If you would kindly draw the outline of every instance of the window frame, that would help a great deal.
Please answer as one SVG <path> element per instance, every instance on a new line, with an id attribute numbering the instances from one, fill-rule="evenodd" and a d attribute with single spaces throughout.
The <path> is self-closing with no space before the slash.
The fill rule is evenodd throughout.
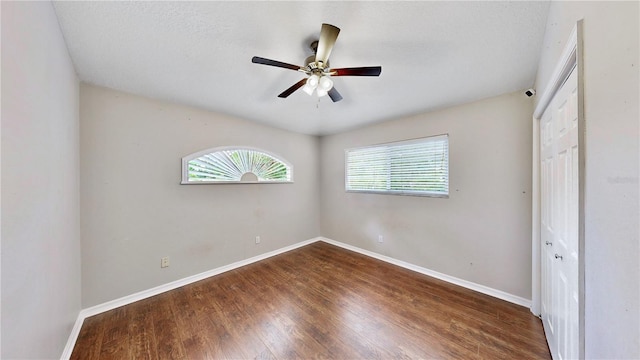
<path id="1" fill-rule="evenodd" d="M 421 197 L 444 198 L 449 198 L 450 190 L 450 155 L 449 136 L 448 132 L 443 134 L 433 135 L 405 140 L 383 143 L 345 149 L 344 158 L 344 172 L 345 192 L 350 193 L 378 194 L 387 195 L 416 196 Z M 400 190 L 378 190 L 368 189 L 364 190 L 350 189 L 348 188 L 349 182 L 348 162 L 349 158 L 349 153 L 358 150 L 381 147 L 386 147 L 407 145 L 424 142 L 433 141 L 438 138 L 443 138 L 446 140 L 447 148 L 446 152 L 447 176 L 446 182 L 447 188 L 446 193 L 422 191 Z M 390 171 L 386 180 L 388 185 L 391 182 Z"/>
<path id="2" fill-rule="evenodd" d="M 190 154 L 182 158 L 181 162 L 182 166 L 181 173 L 181 185 L 217 185 L 240 184 L 289 184 L 294 183 L 294 169 L 292 164 L 282 157 L 272 152 L 259 148 L 247 146 L 221 146 L 207 149 Z M 289 170 L 289 180 L 285 181 L 275 181 L 271 180 L 257 181 L 219 181 L 206 180 L 200 181 L 189 181 L 189 162 L 202 156 L 208 154 L 232 150 L 248 150 L 262 153 L 284 164 Z"/>

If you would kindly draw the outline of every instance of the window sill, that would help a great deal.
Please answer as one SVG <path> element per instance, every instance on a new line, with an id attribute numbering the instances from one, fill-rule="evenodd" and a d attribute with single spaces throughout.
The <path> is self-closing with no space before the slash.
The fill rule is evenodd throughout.
<path id="1" fill-rule="evenodd" d="M 181 181 L 179 185 L 226 185 L 249 184 L 290 184 L 295 183 L 292 181 L 190 181 L 192 182 L 185 181 Z"/>
<path id="2" fill-rule="evenodd" d="M 386 191 L 364 190 L 344 190 L 348 193 L 374 194 L 383 195 L 389 195 L 412 196 L 420 197 L 443 198 L 449 198 L 449 194 L 439 194 L 423 193 L 413 192 L 391 191 Z"/>

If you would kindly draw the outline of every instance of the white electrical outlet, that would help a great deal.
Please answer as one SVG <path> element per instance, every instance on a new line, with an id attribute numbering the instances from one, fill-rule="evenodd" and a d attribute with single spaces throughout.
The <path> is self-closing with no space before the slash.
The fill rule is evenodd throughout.
<path id="1" fill-rule="evenodd" d="M 383 243 L 383 235 L 378 235 L 378 243 Z"/>
<path id="2" fill-rule="evenodd" d="M 255 243 L 258 244 L 262 241 L 261 240 L 260 236 L 256 236 L 255 239 Z"/>
<path id="3" fill-rule="evenodd" d="M 169 267 L 169 257 L 165 257 L 161 258 L 161 268 L 164 268 Z"/>

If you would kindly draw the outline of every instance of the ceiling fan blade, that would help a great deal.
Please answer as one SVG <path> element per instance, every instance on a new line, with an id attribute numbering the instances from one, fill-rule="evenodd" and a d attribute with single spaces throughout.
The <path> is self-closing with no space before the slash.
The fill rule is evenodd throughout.
<path id="1" fill-rule="evenodd" d="M 282 98 L 286 98 L 294 92 L 306 84 L 308 78 L 304 78 L 298 82 L 278 95 L 278 97 Z"/>
<path id="2" fill-rule="evenodd" d="M 321 31 L 316 52 L 316 62 L 321 62 L 326 65 L 333 47 L 337 39 L 340 29 L 332 25 L 323 23 L 321 29 Z"/>
<path id="3" fill-rule="evenodd" d="M 331 69 L 331 76 L 379 76 L 381 73 L 381 66 L 376 66 L 372 67 L 365 67 L 347 68 Z"/>
<path id="4" fill-rule="evenodd" d="M 339 92 L 334 88 L 336 87 L 332 87 L 328 92 L 328 96 L 331 98 L 333 102 L 337 102 L 343 99 L 343 98 Z"/>
<path id="5" fill-rule="evenodd" d="M 252 63 L 268 65 L 276 67 L 287 68 L 287 69 L 296 70 L 296 71 L 301 69 L 300 66 L 295 65 L 273 60 L 255 56 L 252 59 Z"/>

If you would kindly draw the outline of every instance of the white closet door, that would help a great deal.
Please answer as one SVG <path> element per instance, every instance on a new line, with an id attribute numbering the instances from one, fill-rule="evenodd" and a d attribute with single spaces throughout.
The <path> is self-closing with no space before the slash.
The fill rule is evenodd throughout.
<path id="1" fill-rule="evenodd" d="M 558 91 L 543 114 L 540 123 L 541 225 L 542 257 L 541 271 L 542 311 L 543 324 L 553 359 L 574 359 L 579 357 L 579 294 L 579 275 L 578 271 L 579 237 L 578 160 L 578 116 L 577 77 L 575 67 L 567 80 Z"/>

